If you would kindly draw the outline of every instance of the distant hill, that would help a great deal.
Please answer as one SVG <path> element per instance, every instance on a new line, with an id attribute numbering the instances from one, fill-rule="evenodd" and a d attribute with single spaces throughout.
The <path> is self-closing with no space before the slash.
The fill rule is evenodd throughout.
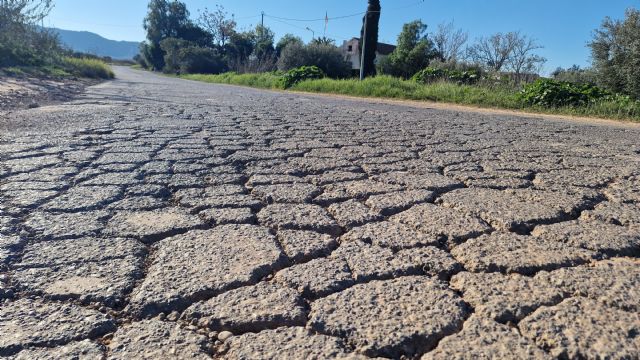
<path id="1" fill-rule="evenodd" d="M 53 28 L 52 30 L 58 33 L 60 38 L 61 42 L 70 48 L 75 51 L 89 53 L 100 56 L 108 56 L 114 59 L 132 59 L 139 51 L 139 42 L 109 40 L 95 33 L 84 31 L 73 31 Z"/>

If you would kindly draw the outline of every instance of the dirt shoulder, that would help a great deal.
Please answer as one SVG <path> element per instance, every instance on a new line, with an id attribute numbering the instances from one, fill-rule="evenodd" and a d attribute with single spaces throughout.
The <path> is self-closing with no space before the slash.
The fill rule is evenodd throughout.
<path id="1" fill-rule="evenodd" d="M 0 111 L 23 109 L 32 108 L 60 103 L 72 100 L 76 96 L 84 91 L 86 87 L 98 84 L 104 80 L 77 78 L 50 78 L 22 77 L 0 76 Z"/>
<path id="2" fill-rule="evenodd" d="M 318 93 L 298 91 L 286 91 L 288 93 L 293 93 L 308 96 L 323 97 L 361 101 L 408 106 L 419 108 L 424 108 L 464 112 L 479 113 L 491 115 L 501 115 L 552 120 L 570 121 L 593 125 L 636 128 L 640 128 L 640 123 L 624 120 L 618 120 L 555 114 L 550 114 L 494 108 L 486 108 L 469 105 L 462 105 L 450 103 L 426 101 L 424 100 L 411 100 L 353 96 L 327 93 Z M 270 91 L 285 92 L 284 90 L 268 90 Z M 228 85 L 232 87 L 237 85 Z"/>

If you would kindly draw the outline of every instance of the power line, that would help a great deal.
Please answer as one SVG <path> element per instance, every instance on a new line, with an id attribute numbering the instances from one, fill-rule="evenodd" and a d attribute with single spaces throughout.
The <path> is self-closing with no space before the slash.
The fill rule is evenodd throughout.
<path id="1" fill-rule="evenodd" d="M 287 18 L 270 15 L 264 15 L 274 19 L 284 20 L 288 21 L 305 22 L 310 22 L 325 21 L 328 19 L 326 18 L 312 19 L 303 19 Z M 361 13 L 357 13 L 349 15 L 328 18 L 329 19 L 327 20 L 333 20 L 347 18 L 362 15 L 366 12 L 359 12 Z"/>
<path id="2" fill-rule="evenodd" d="M 350 18 L 363 15 L 367 13 L 367 11 L 363 11 L 365 12 L 360 12 L 352 14 L 340 16 L 326 18 L 307 19 L 289 18 L 266 14 L 264 15 L 270 18 L 275 19 L 288 21 L 305 22 L 312 22 L 337 20 L 341 19 Z M 420 0 L 410 4 L 389 9 L 384 11 L 394 11 L 408 8 L 423 4 L 426 0 Z M 369 11 L 371 14 L 373 11 Z M 380 11 L 374 11 L 376 12 L 382 12 Z"/>
<path id="3" fill-rule="evenodd" d="M 302 30 L 310 30 L 305 27 L 300 26 L 293 24 L 277 19 L 271 19 L 273 20 L 280 23 L 296 28 Z M 331 38 L 333 38 L 337 40 L 350 40 L 347 38 L 345 38 L 341 36 L 337 36 L 332 34 L 324 34 L 327 36 Z"/>

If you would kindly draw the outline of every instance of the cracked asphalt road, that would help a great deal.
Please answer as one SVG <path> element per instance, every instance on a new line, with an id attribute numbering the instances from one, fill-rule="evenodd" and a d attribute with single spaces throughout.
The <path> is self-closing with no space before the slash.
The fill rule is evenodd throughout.
<path id="1" fill-rule="evenodd" d="M 0 146 L 0 355 L 17 359 L 50 358 L 226 358 L 230 359 L 311 358 L 579 358 L 638 359 L 640 350 L 640 128 L 442 110 L 202 84 L 117 67 L 118 80 L 92 87 L 75 102 L 2 114 Z"/>

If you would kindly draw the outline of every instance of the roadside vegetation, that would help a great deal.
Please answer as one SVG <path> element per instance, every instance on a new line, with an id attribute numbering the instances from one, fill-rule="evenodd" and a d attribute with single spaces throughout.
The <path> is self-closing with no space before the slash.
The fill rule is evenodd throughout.
<path id="1" fill-rule="evenodd" d="M 183 2 L 164 0 L 151 0 L 144 26 L 147 31 L 147 39 L 136 59 L 138 66 L 191 80 L 274 89 L 278 89 L 357 96 L 446 102 L 473 106 L 640 121 L 640 78 L 637 74 L 637 65 L 640 61 L 640 49 L 636 46 L 640 31 L 640 11 L 632 8 L 627 11 L 624 20 L 605 19 L 589 44 L 593 60 L 592 67 L 584 69 L 574 65 L 567 69 L 558 68 L 546 78 L 539 74 L 547 60 L 538 53 L 544 47 L 531 37 L 516 31 L 495 34 L 474 39 L 451 23 L 438 25 L 433 32 L 419 19 L 404 25 L 398 37 L 395 49 L 390 55 L 377 58 L 365 57 L 364 81 L 360 81 L 344 53 L 331 38 L 315 38 L 306 44 L 297 36 L 289 33 L 276 42 L 273 33 L 267 26 L 258 25 L 253 29 L 238 31 L 236 21 L 219 5 L 212 11 L 205 9 L 193 19 Z M 379 0 L 369 0 L 367 20 L 373 33 L 367 33 L 367 49 L 375 50 L 380 7 Z"/>
<path id="2" fill-rule="evenodd" d="M 49 13 L 53 7 L 53 0 L 0 0 L 0 75 L 21 76 L 43 76 L 62 77 L 73 76 L 106 79 L 113 78 L 114 74 L 104 59 L 86 54 L 75 53 L 63 47 L 57 36 L 50 31 L 38 25 Z"/>

